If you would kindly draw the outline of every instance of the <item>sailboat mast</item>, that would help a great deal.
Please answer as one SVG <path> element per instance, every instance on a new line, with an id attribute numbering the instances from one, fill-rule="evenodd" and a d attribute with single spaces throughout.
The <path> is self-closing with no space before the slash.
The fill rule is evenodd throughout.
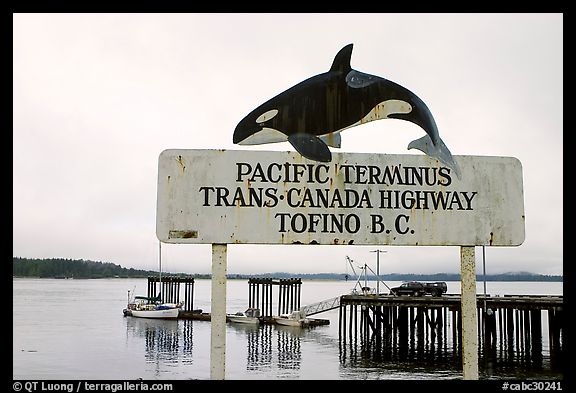
<path id="1" fill-rule="evenodd" d="M 161 301 L 162 299 L 162 267 L 161 260 L 162 256 L 161 247 L 161 242 L 159 242 L 159 281 L 160 289 Z"/>

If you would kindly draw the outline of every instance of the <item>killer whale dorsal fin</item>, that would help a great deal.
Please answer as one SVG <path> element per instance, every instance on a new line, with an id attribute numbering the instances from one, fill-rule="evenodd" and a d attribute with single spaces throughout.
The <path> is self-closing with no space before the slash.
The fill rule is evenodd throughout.
<path id="1" fill-rule="evenodd" d="M 350 63 L 353 46 L 353 44 L 348 44 L 339 51 L 336 55 L 329 72 L 342 71 L 346 73 L 350 71 L 351 67 Z"/>
<path id="2" fill-rule="evenodd" d="M 288 142 L 303 156 L 309 159 L 322 162 L 330 162 L 332 157 L 331 153 L 327 145 L 319 138 L 317 136 L 305 133 L 296 133 L 298 134 L 293 134 L 288 137 Z"/>

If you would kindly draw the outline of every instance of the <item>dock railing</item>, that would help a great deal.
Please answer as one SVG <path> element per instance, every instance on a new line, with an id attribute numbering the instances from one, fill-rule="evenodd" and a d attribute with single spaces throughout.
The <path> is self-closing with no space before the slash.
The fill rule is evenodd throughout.
<path id="1" fill-rule="evenodd" d="M 308 316 L 335 309 L 340 307 L 340 296 L 325 300 L 305 306 L 301 307 L 300 311 L 306 313 L 304 314 Z"/>

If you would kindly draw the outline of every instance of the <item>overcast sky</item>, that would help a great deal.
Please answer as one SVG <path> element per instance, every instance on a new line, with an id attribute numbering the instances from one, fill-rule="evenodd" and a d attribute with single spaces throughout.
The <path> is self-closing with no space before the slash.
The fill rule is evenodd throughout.
<path id="1" fill-rule="evenodd" d="M 165 149 L 234 149 L 294 151 L 288 143 L 253 147 L 233 145 L 231 136 L 238 122 L 261 103 L 305 79 L 328 70 L 336 53 L 345 45 L 353 42 L 351 68 L 391 80 L 412 90 L 428 105 L 438 125 L 439 133 L 454 155 L 477 155 L 516 157 L 521 161 L 523 170 L 526 237 L 521 247 L 486 247 L 486 273 L 523 271 L 563 275 L 563 14 L 14 14 L 13 34 L 13 255 L 17 257 L 82 259 L 111 262 L 127 267 L 156 269 L 158 265 L 158 241 L 156 237 L 156 214 L 158 155 Z M 460 272 L 459 247 L 341 246 L 261 246 L 235 245 L 228 248 L 228 273 L 302 272 L 346 273 L 346 255 L 359 264 L 368 263 L 375 269 L 376 248 L 388 251 L 380 256 L 381 273 Z M 406 148 L 409 142 L 424 135 L 418 126 L 401 120 L 379 120 L 342 132 L 342 149 L 332 151 L 391 154 L 423 154 Z M 163 271 L 209 273 L 211 269 L 210 245 L 162 245 Z M 478 272 L 482 266 L 482 248 L 476 247 Z"/>

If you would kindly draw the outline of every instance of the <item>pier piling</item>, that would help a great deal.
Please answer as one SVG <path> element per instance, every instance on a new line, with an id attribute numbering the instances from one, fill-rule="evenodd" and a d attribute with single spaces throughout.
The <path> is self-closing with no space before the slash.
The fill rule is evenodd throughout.
<path id="1" fill-rule="evenodd" d="M 181 284 L 184 283 L 184 298 L 183 300 L 184 304 L 182 310 L 187 311 L 193 311 L 194 287 L 194 277 L 163 276 L 161 282 L 161 286 L 156 284 L 160 283 L 159 277 L 155 276 L 149 276 L 147 284 L 147 297 L 155 297 L 160 294 L 162 301 L 168 303 L 180 303 L 180 298 Z"/>
<path id="2" fill-rule="evenodd" d="M 265 278 L 250 278 L 248 282 L 249 287 L 248 296 L 248 304 L 250 308 L 258 308 L 264 318 L 273 316 L 273 286 L 279 286 L 278 292 L 277 315 L 291 312 L 301 308 L 300 300 L 301 288 L 302 283 L 300 278 L 281 279 Z"/>
<path id="3" fill-rule="evenodd" d="M 384 295 L 345 295 L 340 298 L 339 321 L 339 335 L 341 343 L 347 345 L 352 352 L 358 344 L 363 354 L 373 354 L 381 358 L 404 360 L 408 356 L 420 358 L 426 353 L 433 359 L 444 355 L 451 350 L 456 357 L 460 356 L 462 343 L 462 330 L 460 302 L 460 295 L 449 294 L 441 297 L 419 297 Z M 478 298 L 478 312 L 474 326 L 478 328 L 479 345 L 477 349 L 479 354 L 487 359 L 509 361 L 516 360 L 537 365 L 542 363 L 543 349 L 549 349 L 552 362 L 557 361 L 563 350 L 563 296 L 507 296 Z M 546 324 L 548 333 L 547 346 L 543 345 L 543 332 Z M 547 318 L 542 317 L 543 311 L 547 311 Z M 482 306 L 486 301 L 486 313 Z"/>

